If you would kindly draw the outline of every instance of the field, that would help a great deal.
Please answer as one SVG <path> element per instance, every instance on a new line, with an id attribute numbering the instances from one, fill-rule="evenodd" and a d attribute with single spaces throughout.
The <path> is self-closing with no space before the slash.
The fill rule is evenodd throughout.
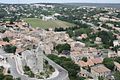
<path id="1" fill-rule="evenodd" d="M 31 25 L 31 26 L 35 28 L 38 27 L 46 29 L 46 28 L 50 28 L 61 27 L 66 28 L 67 27 L 71 27 L 75 25 L 76 24 L 69 23 L 64 21 L 56 20 L 43 21 L 43 20 L 35 18 L 25 18 L 24 21 L 25 21 Z"/>

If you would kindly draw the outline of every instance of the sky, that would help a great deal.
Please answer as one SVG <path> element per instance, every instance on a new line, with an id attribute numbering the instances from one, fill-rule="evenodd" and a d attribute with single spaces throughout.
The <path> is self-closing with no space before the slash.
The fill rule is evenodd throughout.
<path id="1" fill-rule="evenodd" d="M 40 2 L 45 3 L 73 3 L 71 2 L 78 3 L 120 3 L 120 0 L 0 0 L 1 3 L 42 3 Z"/>

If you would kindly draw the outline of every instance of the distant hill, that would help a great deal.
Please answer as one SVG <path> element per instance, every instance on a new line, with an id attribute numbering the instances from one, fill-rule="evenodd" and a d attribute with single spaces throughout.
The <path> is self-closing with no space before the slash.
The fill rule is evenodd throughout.
<path id="1" fill-rule="evenodd" d="M 105 7 L 116 8 L 120 8 L 120 3 L 63 3 L 66 5 L 79 6 L 89 6 L 102 7 L 100 8 Z"/>

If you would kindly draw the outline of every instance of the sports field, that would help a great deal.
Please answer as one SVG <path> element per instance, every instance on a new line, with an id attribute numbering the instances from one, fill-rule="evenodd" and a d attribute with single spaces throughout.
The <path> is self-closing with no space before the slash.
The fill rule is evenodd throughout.
<path id="1" fill-rule="evenodd" d="M 50 28 L 61 27 L 66 28 L 67 27 L 71 27 L 75 25 L 76 24 L 69 23 L 64 21 L 56 20 L 43 21 L 43 20 L 35 18 L 25 18 L 24 20 L 28 23 L 33 27 L 38 27 L 46 29 L 46 28 Z"/>

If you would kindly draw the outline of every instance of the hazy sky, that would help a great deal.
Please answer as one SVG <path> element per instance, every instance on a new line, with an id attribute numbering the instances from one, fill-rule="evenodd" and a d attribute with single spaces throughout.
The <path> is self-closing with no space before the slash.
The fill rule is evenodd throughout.
<path id="1" fill-rule="evenodd" d="M 55 3 L 62 3 L 73 2 L 86 3 L 84 2 L 91 3 L 120 3 L 120 0 L 0 0 L 0 2 L 5 3 L 36 3 L 43 2 L 48 3 L 46 2 L 52 3 L 50 2 Z"/>

